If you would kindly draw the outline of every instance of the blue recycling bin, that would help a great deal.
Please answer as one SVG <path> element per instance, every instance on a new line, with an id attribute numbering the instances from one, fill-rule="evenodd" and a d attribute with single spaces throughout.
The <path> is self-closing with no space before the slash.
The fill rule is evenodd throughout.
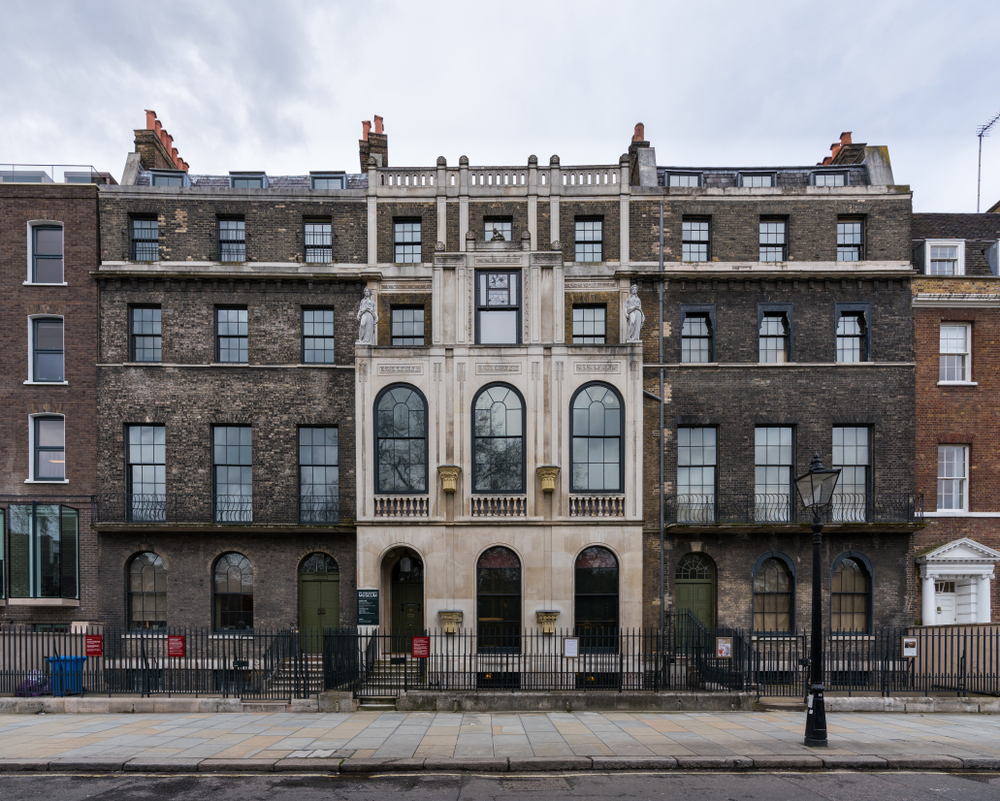
<path id="1" fill-rule="evenodd" d="M 49 658 L 51 678 L 51 691 L 54 696 L 62 696 L 83 693 L 83 668 L 86 660 L 86 656 L 55 656 Z"/>

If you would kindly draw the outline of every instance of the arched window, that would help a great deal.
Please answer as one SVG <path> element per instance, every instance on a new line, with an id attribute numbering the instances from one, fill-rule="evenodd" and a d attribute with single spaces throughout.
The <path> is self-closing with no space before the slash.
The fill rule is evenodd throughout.
<path id="1" fill-rule="evenodd" d="M 525 404 L 519 393 L 511 387 L 494 383 L 484 388 L 477 394 L 473 403 L 473 440 L 474 444 L 473 491 L 481 493 L 525 492 L 525 450 L 524 446 Z"/>
<path id="2" fill-rule="evenodd" d="M 623 487 L 622 441 L 624 422 L 623 404 L 617 392 L 609 386 L 602 384 L 590 384 L 581 388 L 574 396 L 572 403 L 571 435 L 572 439 L 572 459 L 571 490 L 577 492 L 621 492 Z"/>
<path id="3" fill-rule="evenodd" d="M 780 633 L 791 633 L 794 629 L 794 589 L 795 579 L 792 564 L 786 555 L 775 552 L 771 552 L 759 558 L 754 568 L 753 589 L 753 629 L 757 632 Z"/>
<path id="4" fill-rule="evenodd" d="M 249 559 L 240 553 L 228 553 L 222 555 L 216 562 L 213 572 L 214 624 L 217 631 L 253 629 L 253 569 Z"/>
<path id="5" fill-rule="evenodd" d="M 146 552 L 135 556 L 131 561 L 128 568 L 128 624 L 131 629 L 166 629 L 166 607 L 167 573 L 162 559 L 154 553 Z"/>
<path id="6" fill-rule="evenodd" d="M 860 553 L 849 551 L 839 556 L 834 560 L 832 568 L 831 621 L 831 631 L 869 633 L 871 625 L 872 605 L 872 570 L 870 561 Z"/>
<path id="7" fill-rule="evenodd" d="M 600 651 L 613 652 L 617 641 L 619 602 L 619 572 L 618 561 L 612 552 L 606 548 L 592 545 L 580 553 L 575 562 L 575 615 L 576 633 L 581 639 L 580 646 L 593 652 Z"/>
<path id="8" fill-rule="evenodd" d="M 332 556 L 322 553 L 313 553 L 306 558 L 302 563 L 300 569 L 300 573 L 306 574 L 339 573 L 339 567 L 336 561 Z"/>
<path id="9" fill-rule="evenodd" d="M 379 395 L 376 401 L 376 493 L 427 493 L 427 404 L 422 394 L 412 386 L 399 384 L 387 387 Z"/>
<path id="10" fill-rule="evenodd" d="M 520 652 L 521 612 L 521 563 L 516 553 L 502 545 L 487 549 L 480 557 L 477 566 L 477 627 L 479 638 L 479 650 L 499 651 L 515 653 Z"/>

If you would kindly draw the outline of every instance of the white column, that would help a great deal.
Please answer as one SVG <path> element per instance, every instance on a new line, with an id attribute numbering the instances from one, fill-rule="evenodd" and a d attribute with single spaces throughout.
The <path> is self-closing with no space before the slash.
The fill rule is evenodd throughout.
<path id="1" fill-rule="evenodd" d="M 989 574 L 983 574 L 978 577 L 977 589 L 976 620 L 977 623 L 987 623 L 991 622 L 991 601 L 990 597 L 991 583 Z"/>
<path id="2" fill-rule="evenodd" d="M 935 594 L 935 586 L 934 577 L 925 575 L 922 578 L 922 615 L 923 625 L 933 625 L 937 623 L 937 608 Z"/>

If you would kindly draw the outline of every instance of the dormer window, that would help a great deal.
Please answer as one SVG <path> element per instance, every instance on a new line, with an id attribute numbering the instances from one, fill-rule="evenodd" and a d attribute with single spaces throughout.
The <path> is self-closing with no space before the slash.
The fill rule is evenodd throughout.
<path id="1" fill-rule="evenodd" d="M 739 177 L 740 179 L 740 186 L 746 188 L 767 188 L 776 186 L 775 173 L 741 173 Z"/>
<path id="2" fill-rule="evenodd" d="M 812 174 L 812 182 L 814 186 L 821 187 L 842 187 L 848 185 L 848 174 L 841 171 L 839 172 L 816 172 Z"/>
<path id="3" fill-rule="evenodd" d="M 346 177 L 343 172 L 310 172 L 310 184 L 312 189 L 344 189 Z"/>
<path id="4" fill-rule="evenodd" d="M 181 187 L 190 186 L 190 179 L 187 172 L 180 170 L 165 170 L 151 172 L 151 185 L 155 187 Z"/>
<path id="5" fill-rule="evenodd" d="M 965 240 L 934 240 L 928 239 L 923 244 L 924 270 L 925 275 L 944 276 L 960 276 L 965 275 L 964 253 Z"/>
<path id="6" fill-rule="evenodd" d="M 267 188 L 268 184 L 266 175 L 261 172 L 254 172 L 252 173 L 230 173 L 230 187 L 236 189 L 258 188 L 257 189 Z"/>
<path id="7" fill-rule="evenodd" d="M 666 183 L 667 187 L 690 188 L 697 188 L 701 186 L 702 182 L 702 177 L 700 173 L 686 173 L 672 172 L 667 174 Z"/>

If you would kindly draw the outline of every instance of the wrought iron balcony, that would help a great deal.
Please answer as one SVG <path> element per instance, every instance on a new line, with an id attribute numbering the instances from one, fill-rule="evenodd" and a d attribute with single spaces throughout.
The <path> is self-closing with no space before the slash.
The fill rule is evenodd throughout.
<path id="1" fill-rule="evenodd" d="M 217 495 L 213 493 L 170 493 L 149 495 L 123 494 L 103 494 L 95 496 L 94 518 L 97 524 L 174 525 L 221 525 L 225 526 L 266 525 L 331 525 L 340 523 L 338 496 L 311 496 L 257 492 L 252 495 Z"/>
<path id="2" fill-rule="evenodd" d="M 803 509 L 790 491 L 788 494 L 690 494 L 665 497 L 665 521 L 669 524 L 700 526 L 723 525 L 801 524 L 812 523 L 813 511 Z M 832 503 L 821 515 L 822 523 L 831 525 L 861 523 L 917 524 L 923 521 L 923 496 L 903 493 L 886 493 L 882 494 L 836 494 Z"/>

